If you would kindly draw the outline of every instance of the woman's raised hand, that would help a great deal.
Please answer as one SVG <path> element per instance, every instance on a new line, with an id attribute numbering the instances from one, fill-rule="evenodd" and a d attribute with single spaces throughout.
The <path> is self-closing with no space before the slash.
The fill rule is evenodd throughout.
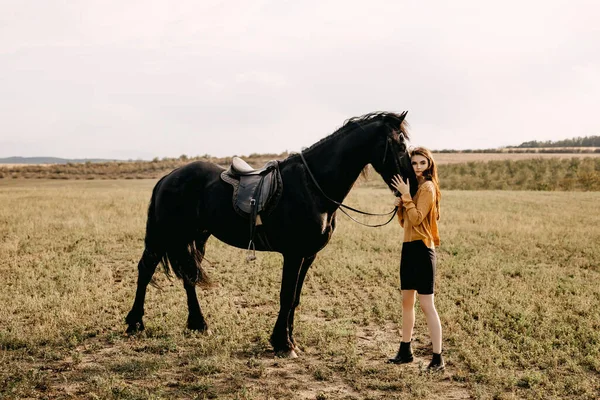
<path id="1" fill-rule="evenodd" d="M 392 185 L 395 189 L 399 191 L 401 195 L 407 194 L 411 192 L 410 191 L 409 182 L 407 178 L 406 182 L 403 181 L 401 176 L 399 175 L 395 175 L 392 179 Z"/>

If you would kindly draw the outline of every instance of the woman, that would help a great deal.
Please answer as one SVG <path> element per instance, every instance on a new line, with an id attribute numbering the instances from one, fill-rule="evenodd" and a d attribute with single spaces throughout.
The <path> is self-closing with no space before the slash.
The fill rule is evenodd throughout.
<path id="1" fill-rule="evenodd" d="M 434 304 L 434 285 L 436 262 L 435 246 L 439 245 L 438 221 L 440 213 L 440 196 L 437 168 L 431 153 L 427 148 L 418 147 L 411 151 L 411 163 L 417 178 L 419 187 L 415 197 L 411 198 L 408 179 L 405 183 L 398 174 L 394 177 L 392 186 L 400 192 L 401 196 L 396 199 L 395 205 L 401 207 L 398 216 L 400 224 L 404 229 L 404 236 L 401 256 L 400 271 L 402 298 L 402 340 L 397 356 L 388 362 L 397 364 L 413 362 L 411 343 L 415 319 L 414 308 L 416 294 L 426 318 L 433 349 L 433 358 L 427 369 L 433 371 L 441 371 L 446 367 L 442 357 L 442 332 L 440 320 Z"/>

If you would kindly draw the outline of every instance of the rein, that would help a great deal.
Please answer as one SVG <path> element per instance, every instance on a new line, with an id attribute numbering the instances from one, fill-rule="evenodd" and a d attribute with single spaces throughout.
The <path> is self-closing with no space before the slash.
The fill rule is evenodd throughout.
<path id="1" fill-rule="evenodd" d="M 393 220 L 398 210 L 398 207 L 394 207 L 392 211 L 382 214 L 370 213 L 362 211 L 346 205 L 342 203 L 330 198 L 323 190 L 318 183 L 316 179 L 312 173 L 305 159 L 302 150 L 300 154 L 302 161 L 308 172 L 312 180 L 315 185 L 326 199 L 339 206 L 340 211 L 341 211 L 353 221 L 362 225 L 370 227 L 380 227 L 386 225 Z M 364 215 L 375 216 L 386 216 L 392 214 L 388 221 L 385 222 L 385 223 L 373 225 L 363 223 L 359 221 L 350 215 L 344 208 Z M 388 146 L 391 140 L 388 136 L 386 143 L 386 148 L 384 154 L 383 162 L 385 162 Z M 399 172 L 400 169 L 397 158 L 393 157 Z"/>

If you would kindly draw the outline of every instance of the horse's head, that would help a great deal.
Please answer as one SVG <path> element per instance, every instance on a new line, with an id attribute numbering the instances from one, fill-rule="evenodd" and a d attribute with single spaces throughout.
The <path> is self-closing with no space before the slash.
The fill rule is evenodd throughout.
<path id="1" fill-rule="evenodd" d="M 408 132 L 408 124 L 405 119 L 407 111 L 400 114 L 390 113 L 385 113 L 381 114 L 380 127 L 380 133 L 371 154 L 370 163 L 373 167 L 381 176 L 391 190 L 395 191 L 391 185 L 392 177 L 397 174 L 401 175 L 404 180 L 409 179 L 410 183 L 411 194 L 413 195 L 417 192 L 418 184 L 411 164 L 410 155 L 407 148 Z"/>

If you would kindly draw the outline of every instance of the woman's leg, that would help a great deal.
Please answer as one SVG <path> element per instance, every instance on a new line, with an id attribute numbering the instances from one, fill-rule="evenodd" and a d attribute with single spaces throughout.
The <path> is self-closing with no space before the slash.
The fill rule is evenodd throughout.
<path id="1" fill-rule="evenodd" d="M 415 320 L 415 316 L 414 307 L 415 303 L 416 291 L 414 290 L 402 290 L 402 342 L 410 342 L 412 338 L 413 331 Z"/>
<path id="2" fill-rule="evenodd" d="M 425 315 L 433 348 L 433 353 L 441 354 L 442 348 L 442 331 L 440 319 L 434 304 L 434 294 L 424 295 L 419 294 L 419 303 Z"/>
<path id="3" fill-rule="evenodd" d="M 393 358 L 388 360 L 388 363 L 401 364 L 413 362 L 413 354 L 411 348 L 411 343 L 413 330 L 415 319 L 414 307 L 416 292 L 415 290 L 402 290 L 402 340 L 397 355 Z"/>

